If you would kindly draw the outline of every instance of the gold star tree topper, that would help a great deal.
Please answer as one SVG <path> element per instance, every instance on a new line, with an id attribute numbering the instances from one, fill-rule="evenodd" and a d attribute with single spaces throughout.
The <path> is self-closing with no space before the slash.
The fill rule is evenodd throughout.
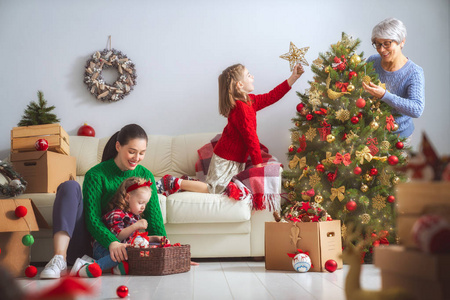
<path id="1" fill-rule="evenodd" d="M 294 67 L 297 63 L 299 63 L 306 66 L 309 66 L 309 64 L 304 57 L 306 53 L 309 49 L 309 47 L 297 48 L 291 41 L 290 44 L 289 52 L 280 56 L 280 58 L 284 59 L 289 61 L 290 65 L 290 70 L 292 71 Z"/>

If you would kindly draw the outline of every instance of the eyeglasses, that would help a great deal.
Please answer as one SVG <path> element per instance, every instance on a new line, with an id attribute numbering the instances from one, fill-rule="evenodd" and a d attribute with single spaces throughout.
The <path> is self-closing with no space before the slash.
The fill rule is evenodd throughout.
<path id="1" fill-rule="evenodd" d="M 395 41 L 391 40 L 390 41 L 386 41 L 382 43 L 378 43 L 376 42 L 372 43 L 372 46 L 376 49 L 380 49 L 382 47 L 386 49 L 389 49 L 391 47 L 391 43 Z"/>

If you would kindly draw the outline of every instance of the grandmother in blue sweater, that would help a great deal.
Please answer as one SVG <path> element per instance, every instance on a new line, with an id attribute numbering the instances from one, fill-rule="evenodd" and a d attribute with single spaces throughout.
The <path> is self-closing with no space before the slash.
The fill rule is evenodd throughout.
<path id="1" fill-rule="evenodd" d="M 363 88 L 373 96 L 383 101 L 393 108 L 393 114 L 396 122 L 400 127 L 395 133 L 406 138 L 410 137 L 414 130 L 414 126 L 412 118 L 419 118 L 423 112 L 425 104 L 425 82 L 423 69 L 403 54 L 402 50 L 404 46 L 407 33 L 406 28 L 400 20 L 393 18 L 388 18 L 379 23 L 373 28 L 372 35 L 372 44 L 379 54 L 368 57 L 367 62 L 373 62 L 373 67 L 378 74 L 381 82 L 386 84 L 386 90 L 381 87 L 374 85 L 372 82 L 368 85 L 363 83 Z M 395 114 L 401 114 L 396 117 Z"/>

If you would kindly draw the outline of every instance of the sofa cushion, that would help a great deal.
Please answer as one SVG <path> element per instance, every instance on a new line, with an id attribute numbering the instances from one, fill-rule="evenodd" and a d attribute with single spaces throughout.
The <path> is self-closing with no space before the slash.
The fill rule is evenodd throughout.
<path id="1" fill-rule="evenodd" d="M 144 160 L 140 163 L 152 172 L 155 177 L 161 177 L 167 174 L 171 173 L 172 167 L 171 155 L 172 141 L 172 137 L 168 136 L 156 135 L 149 135 L 147 151 Z"/>
<path id="2" fill-rule="evenodd" d="M 99 142 L 98 138 L 89 137 L 81 136 L 70 136 L 70 155 L 76 157 L 76 173 L 78 177 L 84 175 L 87 171 L 98 163 L 97 158 L 97 151 Z"/>
<path id="3" fill-rule="evenodd" d="M 196 175 L 195 166 L 196 163 L 199 158 L 197 150 L 203 146 L 207 143 L 218 134 L 216 133 L 201 133 L 199 134 L 194 134 L 180 135 L 173 137 L 172 148 L 172 156 L 171 158 L 173 166 L 172 167 L 172 174 L 178 176 L 185 175 L 194 176 Z"/>
<path id="4" fill-rule="evenodd" d="M 248 198 L 241 201 L 237 201 L 224 195 L 207 194 L 188 192 L 181 192 L 170 195 L 167 199 L 166 206 L 167 223 L 220 223 L 241 222 L 250 220 L 251 214 L 250 204 Z"/>

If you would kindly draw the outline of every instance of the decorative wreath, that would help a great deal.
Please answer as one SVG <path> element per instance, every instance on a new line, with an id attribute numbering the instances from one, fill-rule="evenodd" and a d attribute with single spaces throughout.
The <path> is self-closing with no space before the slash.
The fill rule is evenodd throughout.
<path id="1" fill-rule="evenodd" d="M 92 56 L 87 62 L 85 68 L 85 78 L 84 82 L 88 85 L 88 89 L 98 100 L 112 102 L 118 101 L 124 98 L 133 88 L 137 84 L 136 79 L 137 77 L 135 67 L 131 60 L 128 58 L 121 52 L 114 49 L 106 49 L 101 52 L 97 51 Z M 102 76 L 102 69 L 112 67 L 116 67 L 120 75 L 115 82 L 111 85 L 106 84 Z"/>
<path id="2" fill-rule="evenodd" d="M 21 175 L 16 172 L 15 171 L 10 164 L 0 161 L 0 174 L 5 178 L 8 183 L 4 184 L 0 184 L 0 199 L 3 196 L 9 197 L 13 197 L 17 196 L 21 194 L 25 191 L 27 183 L 21 176 Z"/>

